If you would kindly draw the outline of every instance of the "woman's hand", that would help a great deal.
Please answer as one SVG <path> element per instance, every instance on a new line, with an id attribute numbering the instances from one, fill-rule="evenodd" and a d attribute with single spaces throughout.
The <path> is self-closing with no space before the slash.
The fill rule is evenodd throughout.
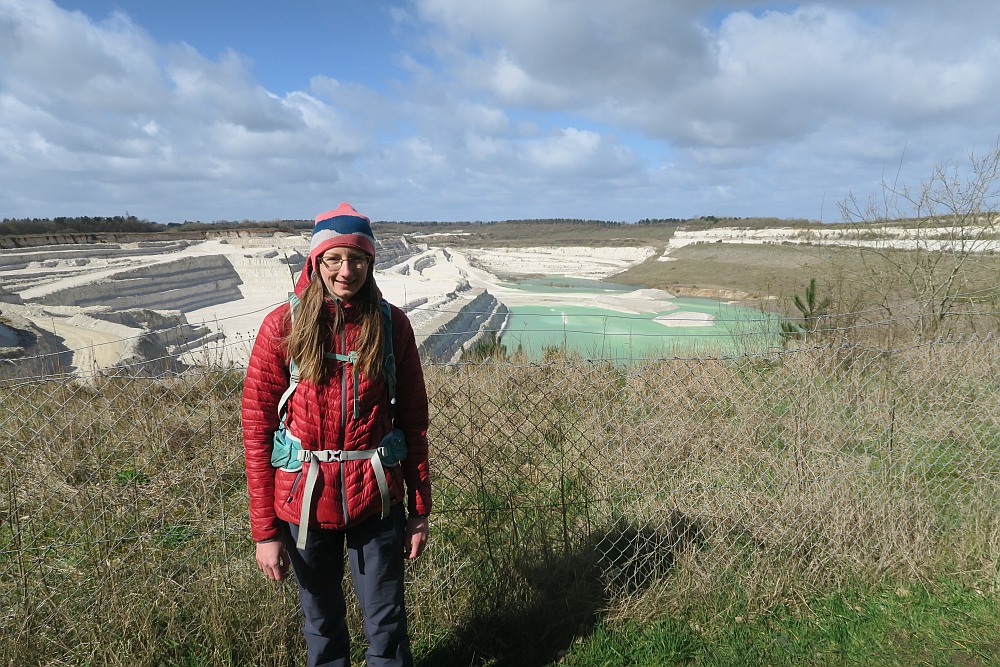
<path id="1" fill-rule="evenodd" d="M 404 554 L 406 558 L 412 560 L 417 558 L 423 551 L 427 543 L 429 531 L 429 522 L 427 517 L 412 516 L 408 519 L 404 539 Z"/>
<path id="2" fill-rule="evenodd" d="M 287 577 L 289 562 L 285 545 L 280 539 L 271 541 L 256 543 L 256 560 L 260 568 L 268 578 L 274 581 L 279 581 Z"/>

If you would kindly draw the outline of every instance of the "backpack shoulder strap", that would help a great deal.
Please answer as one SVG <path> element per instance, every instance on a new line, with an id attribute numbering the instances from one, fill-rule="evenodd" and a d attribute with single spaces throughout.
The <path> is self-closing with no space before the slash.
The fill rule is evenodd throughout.
<path id="1" fill-rule="evenodd" d="M 382 315 L 384 336 L 383 347 L 384 354 L 383 363 L 383 372 L 389 395 L 390 409 L 394 409 L 396 402 L 396 369 L 392 337 L 392 324 L 391 309 L 388 301 L 382 299 L 380 303 L 380 310 Z M 278 408 L 279 417 L 283 422 L 287 403 L 300 381 L 300 374 L 294 359 L 289 359 L 289 373 L 290 379 L 289 386 L 285 391 L 279 401 Z M 294 323 L 295 311 L 300 301 L 296 295 L 292 294 L 288 300 L 290 311 L 290 320 Z"/>
<path id="2" fill-rule="evenodd" d="M 290 379 L 289 386 L 280 398 L 277 410 L 280 419 L 283 423 L 285 414 L 287 410 L 286 406 L 289 399 L 294 392 L 300 380 L 299 370 L 293 358 L 289 360 L 289 373 Z M 294 323 L 295 312 L 300 300 L 294 293 L 289 296 L 288 301 L 290 312 L 290 322 Z"/>
<path id="3" fill-rule="evenodd" d="M 390 409 L 394 409 L 396 402 L 396 370 L 395 359 L 393 350 L 392 329 L 392 315 L 389 302 L 382 298 L 380 304 L 380 309 L 382 314 L 384 335 L 383 346 L 384 355 L 383 364 L 383 372 L 385 381 L 388 389 L 390 402 Z"/>

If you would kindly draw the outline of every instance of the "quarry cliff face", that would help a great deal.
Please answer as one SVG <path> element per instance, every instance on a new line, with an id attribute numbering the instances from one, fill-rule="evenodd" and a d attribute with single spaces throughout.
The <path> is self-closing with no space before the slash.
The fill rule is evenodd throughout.
<path id="1" fill-rule="evenodd" d="M 50 363 L 81 372 L 138 364 L 158 370 L 175 370 L 202 363 L 244 364 L 263 314 L 287 300 L 308 251 L 308 237 L 302 234 L 243 232 L 214 232 L 211 239 L 163 238 L 99 235 L 57 235 L 5 239 L 9 247 L 0 251 L 0 349 L 8 360 L 43 355 Z M 485 331 L 502 329 L 508 309 L 482 286 L 474 287 L 454 254 L 411 243 L 400 237 L 380 239 L 377 249 L 376 278 L 385 296 L 411 314 L 422 355 L 447 361 L 457 357 Z"/>

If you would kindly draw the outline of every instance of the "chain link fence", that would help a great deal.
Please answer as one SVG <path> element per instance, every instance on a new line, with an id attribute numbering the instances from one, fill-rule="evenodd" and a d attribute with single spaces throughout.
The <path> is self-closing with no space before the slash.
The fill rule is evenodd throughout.
<path id="1" fill-rule="evenodd" d="M 409 568 L 410 621 L 429 665 L 452 643 L 492 625 L 566 638 L 590 615 L 664 584 L 689 590 L 719 579 L 772 588 L 924 574 L 944 567 L 996 587 L 1000 538 L 1000 344 L 994 336 L 924 342 L 888 349 L 856 344 L 815 345 L 734 356 L 611 362 L 560 358 L 522 364 L 498 359 L 466 364 L 424 364 L 429 394 L 435 508 L 428 551 Z M 294 585 L 269 585 L 256 568 L 248 528 L 239 410 L 243 370 L 205 368 L 152 376 L 128 368 L 84 378 L 58 374 L 20 377 L 12 364 L 0 389 L 0 601 L 0 653 L 7 664 L 295 664 L 301 651 Z"/>

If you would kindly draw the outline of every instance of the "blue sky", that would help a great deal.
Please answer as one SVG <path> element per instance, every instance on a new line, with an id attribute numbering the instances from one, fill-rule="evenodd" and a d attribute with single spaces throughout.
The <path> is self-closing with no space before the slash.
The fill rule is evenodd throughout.
<path id="1" fill-rule="evenodd" d="M 905 0 L 782 3 L 642 0 L 428 0 L 154 1 L 144 0 L 0 0 L 0 218 L 125 214 L 156 221 L 310 218 L 347 200 L 376 220 L 489 220 L 558 217 L 622 220 L 710 215 L 765 216 L 835 221 L 845 197 L 877 195 L 883 177 L 917 186 L 935 166 L 995 147 L 1000 128 L 1000 35 L 1000 2 Z"/>

